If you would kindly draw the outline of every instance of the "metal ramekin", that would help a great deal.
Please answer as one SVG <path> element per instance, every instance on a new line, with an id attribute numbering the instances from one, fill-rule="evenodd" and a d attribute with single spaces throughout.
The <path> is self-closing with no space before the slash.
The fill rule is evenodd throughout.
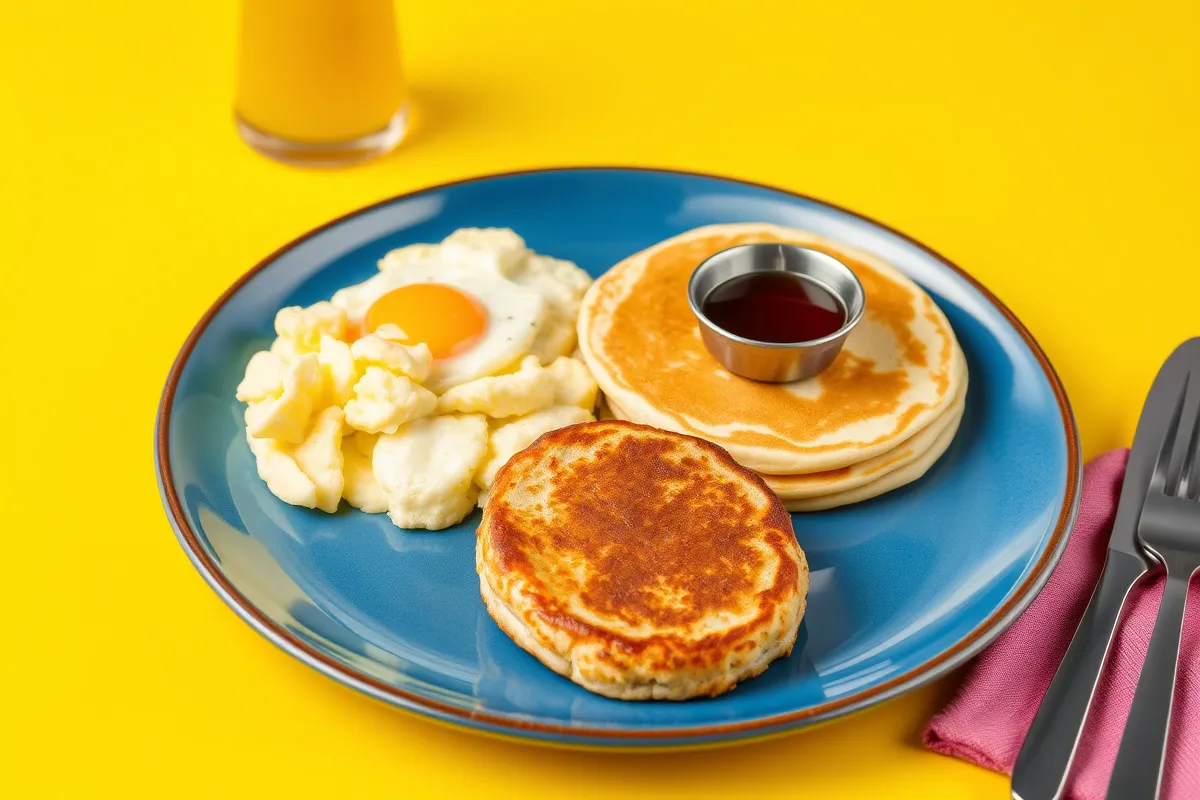
<path id="1" fill-rule="evenodd" d="M 838 260 L 822 252 L 789 244 L 763 243 L 736 246 L 713 255 L 695 268 L 688 285 L 689 304 L 699 323 L 701 336 L 709 352 L 730 372 L 754 380 L 768 382 L 791 382 L 815 376 L 830 365 L 840 351 L 848 335 L 862 317 L 865 306 L 865 291 L 852 271 Z M 842 304 L 846 320 L 840 329 L 830 335 L 810 341 L 787 343 L 762 342 L 741 337 L 724 330 L 706 318 L 701 310 L 704 300 L 714 288 L 733 278 L 750 272 L 784 271 L 803 276 L 830 292 Z"/>

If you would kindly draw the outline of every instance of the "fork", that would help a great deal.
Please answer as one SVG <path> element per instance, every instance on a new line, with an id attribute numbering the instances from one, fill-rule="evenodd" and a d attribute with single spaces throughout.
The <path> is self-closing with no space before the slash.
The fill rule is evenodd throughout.
<path id="1" fill-rule="evenodd" d="M 1187 429 L 1179 430 L 1188 395 L 1189 380 L 1185 381 L 1160 449 L 1138 525 L 1138 541 L 1165 567 L 1166 579 L 1161 603 L 1106 795 L 1113 800 L 1157 799 L 1161 782 L 1189 580 L 1200 568 L 1200 391 Z M 1180 459 L 1176 454 L 1185 438 L 1188 444 Z"/>

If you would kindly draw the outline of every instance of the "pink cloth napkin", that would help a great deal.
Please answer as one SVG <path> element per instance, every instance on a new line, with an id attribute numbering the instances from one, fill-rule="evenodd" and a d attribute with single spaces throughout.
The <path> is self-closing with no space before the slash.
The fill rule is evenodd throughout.
<path id="1" fill-rule="evenodd" d="M 1010 774 L 1025 735 L 1099 578 L 1120 491 L 1129 450 L 1116 450 L 1096 458 L 1085 467 L 1079 517 L 1064 554 L 1045 588 L 1018 620 L 973 662 L 954 700 L 931 720 L 923 739 L 929 749 Z M 1067 800 L 1101 800 L 1105 792 L 1161 598 L 1163 581 L 1161 574 L 1146 578 L 1131 591 L 1107 665 L 1103 672 L 1067 786 Z M 1194 800 L 1200 797 L 1200 582 L 1193 581 L 1189 591 L 1162 793 L 1167 800 Z"/>

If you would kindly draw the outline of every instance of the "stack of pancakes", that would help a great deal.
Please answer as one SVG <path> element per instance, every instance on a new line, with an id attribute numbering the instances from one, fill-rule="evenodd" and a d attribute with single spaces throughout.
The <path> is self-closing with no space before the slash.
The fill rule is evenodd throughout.
<path id="1" fill-rule="evenodd" d="M 580 351 L 605 396 L 606 415 L 702 438 L 724 447 L 737 462 L 759 474 L 790 511 L 808 511 L 830 508 L 869 499 L 918 479 L 948 449 L 962 417 L 967 387 L 967 364 L 949 323 L 930 297 L 911 280 L 875 256 L 800 230 L 764 224 L 730 224 L 695 229 L 626 258 L 595 282 L 586 294 L 578 320 Z M 687 283 L 694 268 L 711 255 L 735 245 L 761 242 L 790 243 L 826 252 L 851 268 L 866 290 L 866 313 L 834 363 L 815 378 L 788 384 L 753 382 L 729 373 L 706 350 L 687 299 Z"/>

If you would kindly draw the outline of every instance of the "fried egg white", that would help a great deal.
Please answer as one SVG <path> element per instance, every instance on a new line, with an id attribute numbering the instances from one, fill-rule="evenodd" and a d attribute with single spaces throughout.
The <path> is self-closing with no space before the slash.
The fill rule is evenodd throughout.
<path id="1" fill-rule="evenodd" d="M 434 261 L 421 261 L 398 265 L 362 283 L 337 291 L 331 302 L 345 311 L 349 320 L 362 334 L 372 332 L 365 327 L 393 323 L 405 333 L 408 343 L 424 342 L 431 347 L 435 358 L 432 371 L 423 385 L 439 394 L 452 387 L 504 370 L 529 352 L 546 319 L 547 302 L 539 290 L 519 285 L 492 272 L 460 264 Z"/>

